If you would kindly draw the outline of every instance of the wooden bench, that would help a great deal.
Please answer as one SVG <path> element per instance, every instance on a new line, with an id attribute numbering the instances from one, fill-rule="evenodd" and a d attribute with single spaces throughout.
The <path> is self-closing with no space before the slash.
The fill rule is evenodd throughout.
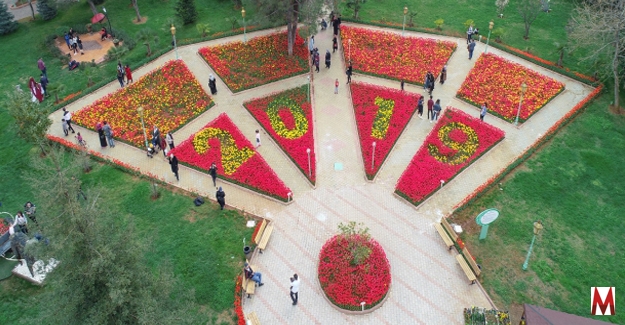
<path id="1" fill-rule="evenodd" d="M 253 239 L 254 243 L 258 245 L 264 232 L 265 228 L 266 227 L 268 223 L 266 219 L 263 219 L 260 226 L 259 230 Z"/>
<path id="2" fill-rule="evenodd" d="M 247 296 L 249 299 L 255 292 L 255 287 L 256 283 L 252 280 L 251 279 L 247 279 L 245 275 L 245 271 L 243 271 L 242 281 L 242 285 L 243 291 Z M 250 264 L 248 260 L 246 260 L 246 264 L 247 262 L 253 270 L 255 270 L 255 266 Z"/>
<path id="3" fill-rule="evenodd" d="M 466 247 L 462 249 L 462 253 L 465 257 L 468 262 L 469 265 L 473 271 L 476 276 L 479 277 L 481 273 L 481 269 L 480 269 L 470 253 L 467 249 Z"/>
<path id="4" fill-rule="evenodd" d="M 255 312 L 256 311 L 252 311 L 249 315 L 248 313 L 247 320 L 253 325 L 261 325 L 261 324 Z"/>
<path id="5" fill-rule="evenodd" d="M 258 232 L 253 240 L 255 244 L 256 243 L 260 253 L 262 254 L 262 252 L 266 247 L 273 231 L 274 227 L 273 222 L 270 222 L 266 220 L 268 219 L 263 219 Z"/>
<path id="6" fill-rule="evenodd" d="M 448 246 L 448 250 L 452 251 L 451 250 L 454 245 L 454 243 L 453 241 L 445 231 L 441 225 L 437 223 L 436 222 L 434 226 L 438 233 L 444 241 L 446 246 Z"/>
<path id="7" fill-rule="evenodd" d="M 454 242 L 456 242 L 458 238 L 458 236 L 449 223 L 445 217 L 444 216 L 441 220 L 441 224 L 453 241 Z"/>
<path id="8" fill-rule="evenodd" d="M 456 254 L 456 259 L 460 265 L 465 274 L 471 282 L 470 283 L 470 284 L 474 284 L 476 280 L 476 276 L 475 275 L 467 263 L 465 259 L 462 254 L 458 254 L 457 256 Z"/>

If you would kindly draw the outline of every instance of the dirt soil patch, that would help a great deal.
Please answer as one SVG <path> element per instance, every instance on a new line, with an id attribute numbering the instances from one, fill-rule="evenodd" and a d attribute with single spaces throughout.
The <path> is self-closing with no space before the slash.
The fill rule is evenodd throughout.
<path id="1" fill-rule="evenodd" d="M 63 53 L 71 57 L 71 60 L 75 60 L 79 62 L 90 62 L 93 60 L 97 63 L 103 62 L 105 56 L 111 47 L 115 47 L 112 40 L 114 39 L 110 38 L 101 41 L 99 32 L 95 32 L 92 34 L 79 34 L 79 36 L 82 41 L 84 54 L 79 53 L 75 54 L 68 47 L 63 37 L 58 37 L 55 42 L 57 47 Z"/>

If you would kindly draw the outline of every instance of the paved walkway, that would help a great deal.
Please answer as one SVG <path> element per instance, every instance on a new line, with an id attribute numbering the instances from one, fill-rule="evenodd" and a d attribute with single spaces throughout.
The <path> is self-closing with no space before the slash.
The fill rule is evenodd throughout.
<path id="1" fill-rule="evenodd" d="M 452 254 L 448 252 L 433 228 L 433 223 L 453 211 L 453 207 L 488 179 L 506 167 L 554 123 L 592 91 L 590 87 L 490 47 L 495 54 L 520 63 L 565 83 L 567 89 L 518 129 L 509 123 L 489 115 L 485 121 L 505 130 L 506 138 L 419 207 L 412 206 L 393 195 L 395 183 L 434 125 L 414 115 L 373 183 L 366 181 L 343 63 L 339 53 L 333 54 L 332 68 L 314 74 L 312 85 L 317 159 L 317 185 L 314 189 L 268 135 L 263 134 L 263 144 L 259 151 L 285 183 L 293 190 L 295 201 L 285 205 L 230 184 L 218 181 L 227 193 L 227 203 L 242 210 L 274 220 L 276 227 L 267 251 L 254 259 L 266 283 L 252 299 L 244 299 L 244 312 L 256 311 L 262 324 L 459 324 L 463 323 L 462 308 L 473 306 L 489 306 L 489 301 L 477 285 L 470 286 Z M 393 281 L 388 299 L 381 308 L 366 316 L 350 316 L 337 311 L 324 300 L 316 275 L 318 252 L 325 241 L 337 232 L 337 223 L 351 221 L 365 222 L 371 233 L 383 246 L 390 261 Z M 304 84 L 308 79 L 303 75 L 234 94 L 218 79 L 215 106 L 173 135 L 179 143 L 221 113 L 226 112 L 253 144 L 255 129 L 262 129 L 242 106 L 242 102 L 274 92 Z M 97 134 L 79 128 L 93 150 L 136 166 L 143 172 L 155 174 L 176 186 L 202 193 L 213 199 L 214 191 L 209 175 L 181 166 L 180 181 L 176 181 L 162 155 L 149 160 L 143 150 L 120 143 L 114 148 L 99 149 Z M 478 109 L 456 99 L 454 95 L 484 47 L 478 43 L 473 61 L 468 60 L 464 39 L 407 33 L 411 36 L 432 37 L 458 42 L 458 49 L 448 62 L 448 79 L 444 86 L 437 85 L 434 94 L 445 106 L 450 105 L 476 116 L 480 115 Z M 215 74 L 197 53 L 198 48 L 242 39 L 242 35 L 179 48 L 179 54 L 208 93 L 207 81 L 209 73 Z M 118 89 L 118 82 L 114 82 L 67 106 L 70 111 L 79 110 L 101 97 Z M 302 280 L 300 304 L 292 307 L 289 297 L 289 277 L 297 272 Z M 172 52 L 133 72 L 136 79 L 176 57 Z M 398 82 L 355 74 L 353 80 L 399 88 Z M 331 48 L 331 30 L 315 35 L 316 45 L 322 53 Z M 61 137 L 60 112 L 55 112 L 50 133 Z M 337 77 L 341 83 L 339 94 L 333 94 L 333 82 Z M 421 87 L 407 85 L 405 90 L 424 94 Z M 274 32 L 270 30 L 248 33 L 248 38 Z M 343 170 L 333 169 L 336 162 L 343 163 Z"/>

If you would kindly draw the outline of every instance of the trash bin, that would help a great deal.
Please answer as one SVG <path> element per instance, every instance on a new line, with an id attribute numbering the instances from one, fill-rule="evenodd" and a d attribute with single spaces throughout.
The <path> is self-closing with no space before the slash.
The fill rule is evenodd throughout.
<path id="1" fill-rule="evenodd" d="M 246 259 L 250 260 L 251 254 L 252 252 L 251 247 L 247 246 L 244 246 L 244 252 Z"/>

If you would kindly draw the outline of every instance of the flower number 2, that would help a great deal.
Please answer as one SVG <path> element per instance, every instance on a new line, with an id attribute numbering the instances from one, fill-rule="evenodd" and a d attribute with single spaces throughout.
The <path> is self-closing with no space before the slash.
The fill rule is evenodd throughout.
<path id="1" fill-rule="evenodd" d="M 209 140 L 215 138 L 219 139 L 221 146 L 221 159 L 223 171 L 227 175 L 231 175 L 242 165 L 256 153 L 248 147 L 238 148 L 232 135 L 227 131 L 222 129 L 209 127 L 198 132 L 193 139 L 193 146 L 196 152 L 202 155 L 209 149 L 210 149 Z"/>

